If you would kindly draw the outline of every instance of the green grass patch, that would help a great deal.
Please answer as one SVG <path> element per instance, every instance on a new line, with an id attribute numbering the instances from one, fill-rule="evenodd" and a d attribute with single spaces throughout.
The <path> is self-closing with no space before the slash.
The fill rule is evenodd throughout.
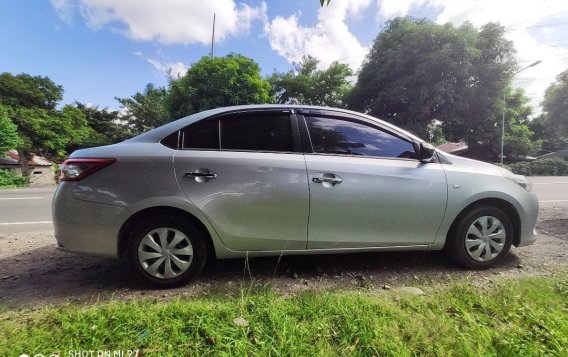
<path id="1" fill-rule="evenodd" d="M 204 355 L 239 356 L 366 356 L 373 355 L 390 356 L 437 355 L 452 356 L 553 356 L 568 355 L 568 279 L 564 278 L 529 278 L 502 281 L 489 289 L 481 289 L 464 283 L 422 296 L 399 295 L 394 291 L 308 292 L 282 297 L 268 287 L 258 287 L 254 293 L 243 297 L 240 293 L 198 297 L 166 302 L 139 300 L 127 302 L 110 301 L 89 306 L 75 305 L 29 310 L 0 309 L 0 356 L 59 352 L 61 356 L 69 356 L 69 350 L 139 350 L 143 356 L 200 356 Z M 250 323 L 244 327 L 236 326 L 232 320 L 241 316 Z"/>

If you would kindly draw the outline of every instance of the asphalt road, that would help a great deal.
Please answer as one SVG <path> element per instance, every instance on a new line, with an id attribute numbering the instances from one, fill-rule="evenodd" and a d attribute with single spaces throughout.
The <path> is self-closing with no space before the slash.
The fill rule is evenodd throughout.
<path id="1" fill-rule="evenodd" d="M 17 233 L 47 231 L 52 231 L 53 229 L 50 204 L 55 190 L 55 186 L 19 189 L 7 190 L 0 190 L 0 234 L 5 233 Z M 568 177 L 557 177 L 532 177 L 529 179 L 533 182 L 535 191 L 538 194 L 541 207 L 557 207 L 568 208 Z"/>

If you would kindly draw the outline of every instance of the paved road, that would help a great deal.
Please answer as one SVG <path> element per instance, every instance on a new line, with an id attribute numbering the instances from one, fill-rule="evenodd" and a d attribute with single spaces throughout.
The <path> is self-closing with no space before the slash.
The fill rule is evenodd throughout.
<path id="1" fill-rule="evenodd" d="M 55 190 L 55 186 L 49 186 L 47 187 L 4 190 L 0 190 L 0 233 L 34 232 L 41 231 L 53 231 L 51 211 L 51 201 Z"/>
<path id="2" fill-rule="evenodd" d="M 53 231 L 50 205 L 55 186 L 49 187 L 20 189 L 10 190 L 0 190 L 0 233 L 34 232 L 41 231 Z M 530 179 L 534 185 L 534 189 L 537 193 L 539 197 L 541 207 L 557 207 L 568 208 L 568 177 L 531 177 Z"/>

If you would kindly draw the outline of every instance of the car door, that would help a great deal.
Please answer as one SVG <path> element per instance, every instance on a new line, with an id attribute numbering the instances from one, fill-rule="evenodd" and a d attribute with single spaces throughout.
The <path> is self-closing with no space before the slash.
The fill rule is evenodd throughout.
<path id="1" fill-rule="evenodd" d="M 311 144 L 312 152 L 305 155 L 310 191 L 310 211 L 308 233 L 308 249 L 426 245 L 433 243 L 445 212 L 447 200 L 447 190 L 445 174 L 439 162 L 423 163 L 416 159 L 415 146 L 404 134 L 395 132 L 363 118 L 346 117 L 312 112 L 301 118 L 304 136 Z"/>
<path id="2" fill-rule="evenodd" d="M 240 251 L 278 250 L 289 249 L 305 249 L 307 240 L 307 222 L 309 202 L 308 186 L 304 161 L 299 145 L 297 125 L 288 111 L 253 111 L 231 114 L 199 121 L 181 130 L 180 149 L 176 152 L 174 160 L 175 172 L 180 187 L 191 202 L 199 208 L 210 221 L 223 242 L 230 249 Z"/>

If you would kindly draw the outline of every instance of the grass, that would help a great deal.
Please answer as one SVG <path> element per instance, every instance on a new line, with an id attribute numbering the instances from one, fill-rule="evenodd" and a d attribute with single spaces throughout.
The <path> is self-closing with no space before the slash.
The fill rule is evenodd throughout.
<path id="1" fill-rule="evenodd" d="M 501 281 L 487 290 L 463 283 L 423 296 L 398 295 L 395 291 L 307 292 L 282 297 L 268 287 L 257 287 L 253 293 L 241 295 L 240 291 L 166 302 L 139 300 L 124 302 L 114 301 L 85 305 L 70 305 L 32 310 L 0 309 L 0 356 L 59 352 L 61 356 L 70 355 L 69 350 L 139 350 L 139 356 L 200 356 L 204 355 L 239 356 L 367 356 L 371 355 L 392 356 L 430 355 L 459 356 L 555 356 L 568 355 L 568 280 L 565 275 L 561 278 L 528 278 Z M 245 327 L 236 326 L 232 320 L 241 316 L 250 323 Z"/>

